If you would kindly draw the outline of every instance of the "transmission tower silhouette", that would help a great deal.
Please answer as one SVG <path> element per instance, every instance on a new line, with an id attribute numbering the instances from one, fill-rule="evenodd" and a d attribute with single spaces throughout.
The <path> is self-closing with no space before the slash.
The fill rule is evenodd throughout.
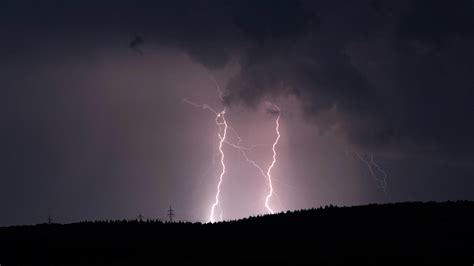
<path id="1" fill-rule="evenodd" d="M 170 204 L 170 207 L 168 211 L 167 211 L 169 219 L 169 222 L 172 223 L 173 221 L 173 217 L 175 214 L 174 215 L 174 211 L 171 206 Z"/>

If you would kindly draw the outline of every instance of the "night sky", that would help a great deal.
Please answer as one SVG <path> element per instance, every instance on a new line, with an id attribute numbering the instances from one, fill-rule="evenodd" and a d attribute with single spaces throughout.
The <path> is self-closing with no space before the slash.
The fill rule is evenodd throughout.
<path id="1" fill-rule="evenodd" d="M 187 104 L 183 98 L 198 104 L 207 104 L 219 111 L 226 109 L 226 120 L 242 138 L 242 146 L 258 145 L 247 155 L 267 169 L 272 160 L 272 145 L 276 137 L 275 120 L 280 115 L 280 138 L 277 148 L 277 161 L 272 171 L 274 194 L 269 203 L 276 212 L 330 205 L 352 205 L 406 201 L 474 200 L 474 124 L 472 103 L 474 87 L 474 1 L 287 1 L 283 0 L 235 1 L 41 1 L 1 0 L 0 5 L 0 225 L 42 223 L 50 216 L 57 222 L 71 222 L 84 220 L 135 218 L 139 213 L 147 217 L 164 219 L 171 204 L 179 220 L 208 222 L 220 172 L 219 131 L 213 112 Z M 223 219 L 233 219 L 267 213 L 264 203 L 268 191 L 266 179 L 232 146 L 224 144 L 226 172 L 221 188 L 220 203 Z M 386 194 L 360 157 L 378 165 L 386 174 Z M 228 142 L 238 143 L 234 132 L 229 131 Z M 278 112 L 270 104 L 276 104 L 282 110 Z M 221 88 L 221 100 L 216 84 Z"/>

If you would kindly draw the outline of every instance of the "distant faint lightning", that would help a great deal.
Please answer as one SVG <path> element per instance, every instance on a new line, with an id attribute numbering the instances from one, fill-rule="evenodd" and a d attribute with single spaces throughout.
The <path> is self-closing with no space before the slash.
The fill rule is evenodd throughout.
<path id="1" fill-rule="evenodd" d="M 359 160 L 366 164 L 371 175 L 373 179 L 377 182 L 377 186 L 381 189 L 384 194 L 385 197 L 388 197 L 387 190 L 386 192 L 387 186 L 387 179 L 386 181 L 387 176 L 386 172 L 374 161 L 374 157 L 373 154 L 370 154 L 370 160 L 365 159 L 363 155 L 358 152 L 352 151 L 347 151 L 346 154 L 352 153 L 356 155 Z M 376 171 L 380 172 L 381 176 L 377 175 Z"/>
<path id="2" fill-rule="evenodd" d="M 379 185 L 383 191 L 385 196 L 389 196 L 388 195 L 386 191 L 387 185 L 387 179 L 386 181 L 387 176 L 386 172 L 376 163 L 375 163 L 373 154 L 371 154 L 371 158 L 370 162 L 382 175 L 382 177 L 381 178 L 377 178 L 377 180 L 379 183 Z"/>

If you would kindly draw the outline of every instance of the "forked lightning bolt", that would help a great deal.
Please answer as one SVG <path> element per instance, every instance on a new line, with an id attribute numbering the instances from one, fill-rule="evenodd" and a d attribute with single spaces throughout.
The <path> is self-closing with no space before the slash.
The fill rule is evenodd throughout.
<path id="1" fill-rule="evenodd" d="M 209 110 L 216 115 L 215 120 L 216 125 L 219 127 L 219 131 L 217 135 L 219 140 L 219 147 L 218 147 L 221 157 L 221 161 L 220 159 L 222 169 L 219 175 L 219 180 L 217 186 L 217 191 L 215 195 L 215 199 L 213 205 L 212 203 L 209 219 L 210 222 L 215 222 L 215 209 L 219 204 L 219 198 L 221 190 L 221 186 L 223 181 L 226 170 L 225 160 L 225 154 L 223 150 L 223 144 L 227 142 L 226 139 L 227 134 L 228 126 L 227 122 L 225 118 L 226 109 L 224 108 L 221 112 L 217 112 L 214 108 L 206 104 L 198 104 L 191 101 L 185 98 L 182 101 L 195 107 L 201 108 L 205 110 Z M 220 218 L 222 221 L 222 208 L 220 214 Z"/>
<path id="2" fill-rule="evenodd" d="M 263 169 L 255 160 L 252 160 L 248 157 L 246 152 L 252 150 L 256 147 L 262 144 L 253 145 L 250 147 L 245 147 L 241 145 L 242 139 L 234 128 L 228 125 L 228 123 L 225 117 L 226 109 L 224 108 L 221 112 L 217 112 L 214 108 L 206 104 L 197 104 L 185 98 L 183 102 L 202 109 L 210 111 L 216 116 L 215 119 L 216 124 L 219 128 L 218 136 L 219 142 L 219 152 L 221 156 L 221 160 L 220 160 L 222 169 L 219 175 L 219 180 L 217 186 L 217 190 L 214 202 L 211 207 L 209 219 L 210 222 L 215 222 L 215 210 L 218 206 L 220 209 L 220 220 L 222 220 L 222 210 L 219 199 L 221 191 L 221 187 L 226 173 L 225 156 L 223 149 L 223 145 L 226 144 L 238 150 L 242 155 L 246 161 L 256 167 L 267 182 L 269 191 L 265 199 L 265 208 L 272 214 L 274 213 L 273 209 L 269 206 L 269 202 L 273 194 L 274 194 L 272 182 L 271 172 L 276 163 L 276 159 L 277 155 L 276 148 L 280 138 L 279 126 L 280 112 L 280 108 L 274 104 L 271 105 L 276 109 L 271 113 L 277 113 L 277 117 L 275 121 L 275 126 L 276 138 L 272 146 L 273 159 L 266 172 Z M 233 131 L 238 140 L 237 144 L 231 142 L 226 139 L 228 129 Z M 217 88 L 219 99 L 223 100 L 222 92 L 216 80 L 211 76 Z"/>
<path id="3" fill-rule="evenodd" d="M 280 108 L 274 104 L 272 104 L 276 110 L 278 114 L 277 119 L 276 117 L 275 123 L 276 139 L 272 145 L 273 159 L 269 167 L 268 168 L 267 172 L 254 160 L 250 159 L 247 154 L 247 151 L 250 151 L 257 146 L 261 146 L 261 144 L 254 145 L 249 148 L 241 146 L 242 139 L 233 127 L 229 127 L 234 133 L 238 139 L 238 143 L 234 144 L 230 142 L 225 142 L 239 151 L 247 162 L 254 166 L 260 173 L 265 179 L 268 185 L 269 192 L 265 199 L 265 208 L 272 214 L 274 213 L 273 209 L 269 205 L 269 201 L 273 194 L 274 194 L 271 176 L 271 171 L 276 163 L 276 157 L 277 155 L 276 150 L 276 146 L 278 143 L 280 138 L 279 125 L 280 112 Z"/>
<path id="4" fill-rule="evenodd" d="M 250 147 L 245 147 L 241 145 L 241 144 L 243 140 L 242 139 L 235 129 L 231 127 L 229 127 L 234 133 L 238 140 L 238 143 L 236 144 L 226 141 L 226 145 L 227 144 L 234 148 L 238 150 L 247 162 L 249 163 L 259 170 L 259 171 L 266 180 L 267 178 L 265 172 L 262 168 L 257 162 L 253 160 L 248 157 L 247 152 L 253 150 L 255 147 L 260 146 L 264 146 L 261 144 L 257 144 Z"/>

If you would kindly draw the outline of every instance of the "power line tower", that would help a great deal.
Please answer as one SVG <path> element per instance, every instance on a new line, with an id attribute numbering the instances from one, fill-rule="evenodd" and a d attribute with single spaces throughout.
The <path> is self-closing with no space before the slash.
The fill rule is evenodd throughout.
<path id="1" fill-rule="evenodd" d="M 173 217 L 175 214 L 174 215 L 174 211 L 171 206 L 170 204 L 170 207 L 168 211 L 167 211 L 169 218 L 169 222 L 172 223 L 173 221 Z"/>

